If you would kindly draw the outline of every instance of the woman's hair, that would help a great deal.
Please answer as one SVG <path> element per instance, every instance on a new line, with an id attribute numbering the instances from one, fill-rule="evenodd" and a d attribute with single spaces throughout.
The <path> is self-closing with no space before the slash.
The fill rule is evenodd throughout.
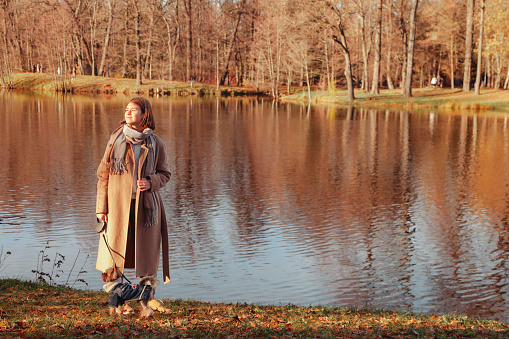
<path id="1" fill-rule="evenodd" d="M 151 105 L 148 99 L 147 99 L 143 97 L 134 97 L 128 102 L 134 104 L 140 108 L 143 115 L 144 114 L 145 114 L 144 118 L 143 118 L 141 123 L 144 129 L 145 128 L 149 128 L 153 130 L 155 130 L 155 123 L 154 119 Z M 126 121 L 125 120 L 120 123 L 125 125 Z"/>

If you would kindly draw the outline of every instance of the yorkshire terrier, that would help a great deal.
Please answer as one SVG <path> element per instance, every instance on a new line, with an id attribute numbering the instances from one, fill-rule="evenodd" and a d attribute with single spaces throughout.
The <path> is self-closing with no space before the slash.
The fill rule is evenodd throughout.
<path id="1" fill-rule="evenodd" d="M 112 266 L 102 273 L 102 280 L 107 283 L 103 287 L 105 291 L 109 294 L 109 312 L 111 316 L 113 313 L 124 314 L 124 304 L 129 301 L 139 300 L 142 307 L 141 315 L 144 317 L 148 317 L 152 316 L 154 312 L 148 304 L 154 297 L 155 288 L 158 284 L 158 280 L 154 276 L 150 276 L 141 278 L 139 284 L 133 285 L 123 282 L 122 274 L 119 268 L 115 266 Z"/>

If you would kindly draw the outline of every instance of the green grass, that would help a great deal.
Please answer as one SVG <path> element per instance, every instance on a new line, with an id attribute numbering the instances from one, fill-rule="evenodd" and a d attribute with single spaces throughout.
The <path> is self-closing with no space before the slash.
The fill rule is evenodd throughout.
<path id="1" fill-rule="evenodd" d="M 134 315 L 128 316 L 109 315 L 107 311 L 107 294 L 100 291 L 87 291 L 11 279 L 0 280 L 0 337 L 62 338 L 67 337 L 107 338 L 116 337 L 171 338 L 375 338 L 509 338 L 509 325 L 499 322 L 453 315 L 419 315 L 408 312 L 373 309 L 338 308 L 325 306 L 303 307 L 293 305 L 275 306 L 264 306 L 249 304 L 230 304 L 201 302 L 190 300 L 165 300 L 164 304 L 172 311 L 166 314 L 159 314 L 147 319 L 139 317 L 139 309 Z"/>
<path id="2" fill-rule="evenodd" d="M 349 105 L 365 107 L 382 108 L 426 109 L 433 109 L 447 111 L 456 111 L 467 110 L 477 112 L 496 111 L 505 113 L 509 111 L 509 91 L 505 90 L 482 89 L 480 95 L 476 96 L 473 91 L 466 93 L 458 89 L 434 88 L 413 89 L 413 98 L 406 98 L 402 97 L 400 90 L 383 90 L 377 95 L 371 95 L 360 90 L 355 91 L 356 100 L 352 101 L 348 101 L 346 90 L 337 90 L 335 95 L 331 95 L 327 92 L 321 91 L 316 91 L 312 92 L 311 101 L 315 103 L 332 103 L 344 105 Z M 307 93 L 303 91 L 298 91 L 282 98 L 283 101 L 308 101 Z"/>

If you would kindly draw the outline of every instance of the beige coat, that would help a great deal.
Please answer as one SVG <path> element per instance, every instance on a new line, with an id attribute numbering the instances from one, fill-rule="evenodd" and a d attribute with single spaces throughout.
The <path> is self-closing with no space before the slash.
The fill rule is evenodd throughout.
<path id="1" fill-rule="evenodd" d="M 106 213 L 108 217 L 106 236 L 116 265 L 124 271 L 126 250 L 134 250 L 135 274 L 139 277 L 156 273 L 159 265 L 161 244 L 163 251 L 163 279 L 165 284 L 170 281 L 169 270 L 169 261 L 168 230 L 164 208 L 159 191 L 170 179 L 171 174 L 168 168 L 165 144 L 158 136 L 154 135 L 156 142 L 155 153 L 155 174 L 150 175 L 151 189 L 144 192 L 154 192 L 159 206 L 159 213 L 157 223 L 149 227 L 145 227 L 145 217 L 142 205 L 138 203 L 140 199 L 140 189 L 136 193 L 136 214 L 135 249 L 126 249 L 131 198 L 133 185 L 134 155 L 130 143 L 127 143 L 126 172 L 120 175 L 109 175 L 109 162 L 113 144 L 116 138 L 123 129 L 114 132 L 109 141 L 104 155 L 97 172 L 98 179 L 96 213 Z M 96 269 L 103 271 L 114 263 L 101 233 Z M 142 144 L 139 161 L 139 171 L 140 173 L 148 153 L 148 148 Z"/>

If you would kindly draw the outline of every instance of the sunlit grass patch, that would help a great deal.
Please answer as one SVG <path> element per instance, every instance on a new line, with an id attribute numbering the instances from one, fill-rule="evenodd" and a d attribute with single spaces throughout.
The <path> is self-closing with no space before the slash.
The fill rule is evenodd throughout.
<path id="1" fill-rule="evenodd" d="M 414 88 L 412 98 L 404 98 L 399 89 L 389 90 L 387 89 L 381 90 L 379 94 L 375 95 L 356 89 L 354 101 L 348 101 L 347 90 L 338 90 L 332 95 L 325 91 L 315 91 L 311 93 L 311 102 L 321 104 L 331 104 L 350 105 L 358 107 L 400 109 L 432 109 L 448 111 L 472 111 L 477 113 L 492 112 L 502 112 L 507 113 L 509 110 L 509 91 L 505 90 L 485 89 L 481 89 L 481 95 L 477 96 L 473 91 L 466 93 L 460 89 L 438 88 Z M 283 97 L 282 100 L 288 102 L 308 102 L 308 96 L 306 92 L 300 91 L 296 91 L 291 94 Z"/>

